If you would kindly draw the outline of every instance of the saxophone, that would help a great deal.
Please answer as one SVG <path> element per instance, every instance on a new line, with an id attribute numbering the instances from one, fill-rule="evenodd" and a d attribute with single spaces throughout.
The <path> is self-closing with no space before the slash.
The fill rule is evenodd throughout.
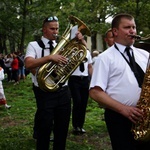
<path id="1" fill-rule="evenodd" d="M 67 80 L 70 76 L 80 64 L 81 62 L 85 60 L 87 52 L 87 48 L 80 42 L 75 39 L 77 38 L 70 39 L 71 35 L 71 30 L 75 27 L 77 26 L 79 31 L 84 35 L 86 35 L 90 36 L 90 31 L 89 29 L 81 20 L 74 16 L 70 16 L 69 18 L 70 22 L 67 29 L 65 31 L 61 37 L 60 41 L 59 42 L 52 52 L 51 55 L 58 53 L 67 58 L 68 62 L 68 63 L 64 65 L 62 64 L 56 64 L 52 62 L 49 62 L 43 65 L 38 69 L 37 76 L 37 81 L 40 88 L 44 91 L 48 91 L 52 92 L 55 91 L 61 87 Z"/>
<path id="2" fill-rule="evenodd" d="M 144 118 L 143 116 L 142 120 L 136 122 L 136 124 L 133 124 L 132 129 L 132 130 L 134 137 L 135 140 L 144 141 L 149 141 L 150 139 L 150 56 L 149 56 L 146 72 L 144 77 L 143 86 L 142 84 L 142 89 L 141 93 L 140 98 L 137 104 L 137 107 L 143 111 L 144 113 Z"/>

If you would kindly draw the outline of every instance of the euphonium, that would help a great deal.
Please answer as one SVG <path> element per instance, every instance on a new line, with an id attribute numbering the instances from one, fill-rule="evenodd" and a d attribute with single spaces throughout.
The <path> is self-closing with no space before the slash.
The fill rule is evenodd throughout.
<path id="1" fill-rule="evenodd" d="M 133 124 L 132 131 L 134 135 L 134 137 L 136 140 L 143 141 L 149 141 L 150 139 L 150 56 L 148 62 L 148 63 L 146 71 L 144 78 L 143 85 L 142 84 L 142 89 L 141 93 L 140 98 L 137 104 L 137 107 L 143 111 L 144 113 L 144 117 L 139 121 L 135 123 L 137 124 Z"/>
<path id="2" fill-rule="evenodd" d="M 83 35 L 90 35 L 90 31 L 88 27 L 80 20 L 76 17 L 74 16 L 70 16 L 69 18 L 70 22 L 67 28 L 63 34 L 60 40 L 60 41 L 54 49 L 51 54 L 52 55 L 59 53 L 63 56 L 67 58 L 68 62 L 67 64 L 56 64 L 52 62 L 47 63 L 40 67 L 37 73 L 37 78 L 38 84 L 41 89 L 45 91 L 55 91 L 60 88 L 59 87 L 65 83 L 70 76 L 80 64 L 86 57 L 87 52 L 87 48 L 80 42 L 75 39 L 77 38 L 70 39 L 71 33 L 72 28 L 76 26 L 77 24 L 78 28 L 78 32 L 79 30 L 82 34 Z"/>

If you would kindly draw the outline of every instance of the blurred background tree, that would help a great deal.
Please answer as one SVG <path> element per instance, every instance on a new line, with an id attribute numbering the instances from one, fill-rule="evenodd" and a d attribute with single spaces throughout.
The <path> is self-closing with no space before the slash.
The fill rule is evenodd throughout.
<path id="1" fill-rule="evenodd" d="M 64 32 L 69 22 L 68 20 L 68 16 L 73 15 L 77 17 L 87 24 L 91 31 L 91 50 L 97 49 L 97 44 L 100 42 L 97 36 L 99 33 L 102 37 L 103 51 L 106 47 L 105 43 L 103 40 L 104 35 L 106 31 L 110 26 L 111 19 L 115 14 L 119 13 L 124 12 L 132 14 L 135 18 L 137 26 L 137 34 L 142 36 L 146 36 L 149 32 L 150 28 L 150 0 L 96 0 L 98 1 L 92 0 L 50 0 L 52 1 L 46 0 L 5 0 L 1 0 L 0 3 L 0 52 L 1 53 L 5 54 L 20 50 L 23 54 L 25 51 L 25 49 L 29 41 L 35 40 L 37 37 L 41 36 L 41 32 L 42 22 L 44 18 L 52 15 L 56 15 L 59 19 L 60 25 L 60 36 Z"/>

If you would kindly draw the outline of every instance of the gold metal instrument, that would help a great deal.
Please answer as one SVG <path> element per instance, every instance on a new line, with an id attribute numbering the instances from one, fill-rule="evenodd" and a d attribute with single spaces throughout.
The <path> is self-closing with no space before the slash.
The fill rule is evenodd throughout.
<path id="1" fill-rule="evenodd" d="M 139 35 L 128 35 L 131 36 L 131 37 L 136 39 L 135 40 L 134 46 L 138 48 L 140 48 L 149 52 L 150 52 L 150 34 L 146 35 L 148 36 L 142 37 Z"/>
<path id="2" fill-rule="evenodd" d="M 137 107 L 143 111 L 144 113 L 144 118 L 143 116 L 142 120 L 136 122 L 136 124 L 133 124 L 132 131 L 134 135 L 134 137 L 136 140 L 143 141 L 150 141 L 150 56 L 149 58 L 146 71 L 144 78 L 143 85 L 142 84 L 142 89 L 141 93 L 140 98 L 137 104 Z"/>
<path id="3" fill-rule="evenodd" d="M 150 34 L 149 34 L 145 37 L 141 37 L 140 35 L 136 35 L 130 34 L 129 36 L 137 40 L 146 40 L 150 39 Z"/>
<path id="4" fill-rule="evenodd" d="M 77 24 L 78 28 L 78 32 L 79 31 L 83 34 L 81 35 L 86 35 L 90 36 L 90 31 L 89 29 L 81 20 L 74 16 L 70 16 L 69 19 L 70 22 L 67 28 L 61 37 L 60 41 L 57 45 L 53 50 L 51 54 L 52 55 L 58 53 L 67 58 L 68 62 L 67 64 L 57 64 L 53 62 L 49 62 L 40 67 L 37 73 L 37 78 L 38 84 L 41 89 L 45 91 L 51 91 L 51 92 L 55 91 L 61 87 L 67 80 L 70 76 L 80 64 L 86 57 L 87 52 L 87 48 L 79 41 L 76 38 L 70 39 L 71 33 L 72 28 L 76 26 Z"/>

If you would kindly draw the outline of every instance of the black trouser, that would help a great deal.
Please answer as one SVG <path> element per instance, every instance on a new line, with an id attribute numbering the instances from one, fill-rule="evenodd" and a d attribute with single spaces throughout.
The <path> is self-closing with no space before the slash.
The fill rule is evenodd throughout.
<path id="1" fill-rule="evenodd" d="M 35 127 L 37 131 L 37 140 L 36 149 L 39 150 L 49 150 L 49 145 L 50 135 L 53 129 L 54 137 L 53 150 L 65 150 L 66 141 L 68 130 L 69 122 L 70 118 L 71 106 L 70 94 L 69 93 L 68 87 L 64 87 L 59 90 L 56 92 L 45 92 L 43 91 L 39 88 L 34 86 L 33 88 L 36 99 L 37 107 L 37 111 L 35 117 Z"/>
<path id="2" fill-rule="evenodd" d="M 82 128 L 84 124 L 85 120 L 85 116 L 86 110 L 89 94 L 89 80 L 88 76 L 86 77 L 75 76 L 71 76 L 69 79 L 68 83 L 71 93 L 71 94 L 73 101 L 72 118 L 72 124 L 74 128 L 78 127 Z"/>
<path id="3" fill-rule="evenodd" d="M 150 142 L 144 143 L 138 142 L 134 140 L 133 135 L 131 131 L 132 125 L 131 121 L 129 120 L 125 117 L 120 114 L 117 113 L 111 110 L 107 109 L 105 111 L 105 119 L 107 127 L 110 137 L 113 150 L 149 150 L 150 148 Z"/>
<path id="4" fill-rule="evenodd" d="M 12 72 L 10 67 L 6 67 L 5 70 L 6 68 L 7 80 L 8 81 L 10 81 L 12 78 Z"/>
<path id="5" fill-rule="evenodd" d="M 16 70 L 12 70 L 12 80 L 15 80 L 16 83 L 18 80 L 18 69 Z"/>

